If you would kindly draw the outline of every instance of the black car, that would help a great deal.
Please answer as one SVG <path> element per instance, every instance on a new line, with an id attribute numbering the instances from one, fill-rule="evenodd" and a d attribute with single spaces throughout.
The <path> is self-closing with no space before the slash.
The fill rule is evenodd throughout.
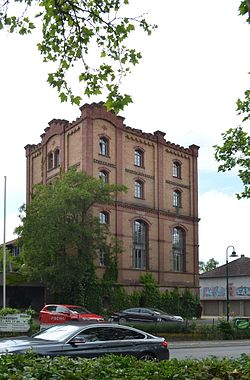
<path id="1" fill-rule="evenodd" d="M 124 310 L 120 312 L 113 313 L 113 315 L 109 319 L 113 322 L 125 323 L 126 322 L 149 322 L 153 323 L 160 322 L 168 322 L 183 323 L 184 321 L 182 317 L 180 316 L 170 315 L 158 309 L 152 308 L 144 308 L 141 307 L 137 308 L 131 308 Z"/>
<path id="2" fill-rule="evenodd" d="M 131 327 L 114 324 L 95 324 L 81 325 L 77 324 L 66 324 L 53 326 L 36 334 L 31 337 L 15 337 L 0 339 L 0 355 L 8 353 L 24 353 L 30 350 L 39 355 L 80 357 L 93 358 L 109 354 L 124 355 L 132 355 L 140 359 L 150 359 L 165 360 L 169 359 L 169 352 L 167 343 L 164 338 L 154 336 L 145 332 Z"/>

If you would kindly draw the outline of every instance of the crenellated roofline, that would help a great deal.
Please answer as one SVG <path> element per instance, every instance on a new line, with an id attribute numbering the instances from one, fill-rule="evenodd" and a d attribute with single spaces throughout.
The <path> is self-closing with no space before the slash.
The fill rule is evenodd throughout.
<path id="1" fill-rule="evenodd" d="M 94 103 L 88 104 L 87 103 L 80 107 L 81 116 L 70 122 L 64 119 L 53 119 L 49 122 L 49 126 L 44 129 L 44 133 L 40 135 L 41 139 L 41 142 L 37 144 L 29 144 L 25 146 L 26 156 L 38 150 L 54 135 L 61 134 L 69 130 L 77 125 L 81 122 L 86 119 L 93 119 L 91 120 L 102 119 L 108 121 L 116 127 L 121 129 L 140 138 L 143 138 L 151 141 L 155 143 L 160 143 L 166 146 L 166 148 L 176 150 L 183 153 L 198 157 L 199 146 L 192 144 L 188 148 L 184 148 L 184 147 L 166 140 L 165 137 L 166 133 L 158 130 L 152 133 L 143 132 L 142 130 L 126 126 L 124 122 L 125 118 L 121 116 L 116 115 L 114 111 L 107 111 L 104 102 Z"/>

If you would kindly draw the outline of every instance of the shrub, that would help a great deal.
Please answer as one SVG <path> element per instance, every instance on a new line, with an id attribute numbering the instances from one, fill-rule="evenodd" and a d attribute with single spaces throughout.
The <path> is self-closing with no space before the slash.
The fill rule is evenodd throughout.
<path id="1" fill-rule="evenodd" d="M 182 380 L 200 380 L 223 379 L 230 379 L 245 380 L 250 378 L 250 357 L 245 355 L 238 359 L 220 359 L 212 358 L 201 360 L 181 360 L 173 359 L 169 361 L 139 361 L 132 357 L 114 356 L 107 356 L 91 360 L 85 359 L 74 359 L 66 357 L 57 357 L 53 358 L 45 357 L 37 357 L 32 354 L 18 355 L 4 355 L 0 357 L 0 379 L 32 379 L 41 380 L 45 379 L 62 380 L 87 380 L 91 379 L 100 380 L 109 380 L 113 379 L 118 380 L 128 379 L 139 380 L 160 380 L 158 379 L 171 380 L 175 379 Z"/>
<path id="2" fill-rule="evenodd" d="M 233 339 L 234 337 L 234 329 L 231 324 L 232 323 L 222 320 L 220 320 L 218 325 L 217 328 L 220 334 L 222 339 Z"/>
<path id="3" fill-rule="evenodd" d="M 20 313 L 20 310 L 13 308 L 8 307 L 0 309 L 0 316 L 5 316 L 11 314 L 16 314 Z"/>

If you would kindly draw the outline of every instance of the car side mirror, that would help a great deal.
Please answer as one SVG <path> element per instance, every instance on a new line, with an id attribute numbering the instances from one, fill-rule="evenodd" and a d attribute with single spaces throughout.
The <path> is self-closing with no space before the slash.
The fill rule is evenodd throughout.
<path id="1" fill-rule="evenodd" d="M 75 337 L 69 342 L 74 345 L 80 344 L 82 344 L 86 343 L 86 341 L 83 337 Z"/>

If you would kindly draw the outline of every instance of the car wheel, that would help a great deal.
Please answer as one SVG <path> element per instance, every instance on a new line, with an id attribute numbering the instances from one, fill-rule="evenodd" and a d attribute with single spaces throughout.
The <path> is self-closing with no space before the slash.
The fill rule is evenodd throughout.
<path id="1" fill-rule="evenodd" d="M 141 354 L 138 359 L 141 360 L 145 360 L 149 361 L 156 360 L 156 358 L 154 354 L 149 352 L 145 352 Z"/>
<path id="2" fill-rule="evenodd" d="M 119 323 L 126 323 L 127 322 L 126 318 L 122 317 L 119 318 Z"/>

